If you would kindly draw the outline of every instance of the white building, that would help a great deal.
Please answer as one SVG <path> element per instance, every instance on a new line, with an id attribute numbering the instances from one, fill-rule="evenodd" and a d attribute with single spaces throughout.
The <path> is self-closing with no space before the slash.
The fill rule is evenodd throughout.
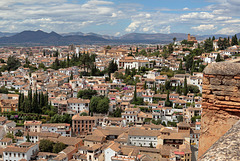
<path id="1" fill-rule="evenodd" d="M 111 157 L 112 159 L 112 157 L 117 155 L 120 154 L 120 144 L 115 142 L 111 143 L 104 151 L 104 161 L 112 161 Z"/>
<path id="2" fill-rule="evenodd" d="M 39 151 L 39 147 L 38 144 L 31 143 L 25 142 L 27 143 L 23 143 L 18 146 L 8 146 L 8 147 L 4 149 L 3 154 L 3 160 L 6 161 L 18 161 L 22 159 L 24 159 L 28 161 L 32 158 L 30 157 L 34 155 Z"/>
<path id="3" fill-rule="evenodd" d="M 77 112 L 75 113 L 81 113 L 86 111 L 89 112 L 89 106 L 90 100 L 86 99 L 85 99 L 70 98 L 67 100 L 68 104 L 68 109 L 75 111 Z"/>
<path id="4" fill-rule="evenodd" d="M 42 127 L 41 132 L 48 132 L 57 133 L 61 135 L 62 136 L 71 137 L 71 129 L 70 124 L 64 123 L 54 123 L 50 124 L 42 124 Z"/>
<path id="5" fill-rule="evenodd" d="M 122 112 L 122 118 L 126 120 L 127 123 L 132 123 L 136 122 L 138 118 L 137 119 L 138 115 L 139 111 L 140 113 L 140 109 L 138 108 L 126 108 L 124 112 L 123 114 Z"/>
<path id="6" fill-rule="evenodd" d="M 150 130 L 152 131 L 148 130 L 138 129 L 133 128 L 129 130 L 128 137 L 128 145 L 137 146 L 150 147 L 152 145 L 154 147 L 156 147 L 157 143 L 157 138 L 160 134 L 161 133 L 157 130 Z"/>

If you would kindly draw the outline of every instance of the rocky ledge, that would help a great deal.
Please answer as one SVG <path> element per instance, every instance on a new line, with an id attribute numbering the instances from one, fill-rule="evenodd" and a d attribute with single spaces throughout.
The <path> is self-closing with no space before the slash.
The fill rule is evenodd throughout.
<path id="1" fill-rule="evenodd" d="M 229 131 L 220 138 L 217 142 L 213 144 L 209 150 L 200 158 L 199 157 L 199 161 L 239 161 L 240 159 L 240 121 L 238 121 Z"/>

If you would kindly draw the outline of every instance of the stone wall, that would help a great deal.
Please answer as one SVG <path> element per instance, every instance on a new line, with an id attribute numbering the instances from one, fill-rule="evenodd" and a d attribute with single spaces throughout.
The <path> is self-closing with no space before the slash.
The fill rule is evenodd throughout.
<path id="1" fill-rule="evenodd" d="M 204 71 L 203 86 L 202 96 L 203 98 L 202 108 L 203 108 L 202 114 L 201 125 L 201 130 L 199 146 L 199 150 L 198 157 L 202 156 L 212 145 L 232 127 L 240 118 L 240 63 L 214 63 L 209 65 L 208 65 Z"/>

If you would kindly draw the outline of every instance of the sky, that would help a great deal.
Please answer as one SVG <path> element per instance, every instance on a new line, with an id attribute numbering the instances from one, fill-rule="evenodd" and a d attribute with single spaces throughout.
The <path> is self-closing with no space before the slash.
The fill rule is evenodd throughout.
<path id="1" fill-rule="evenodd" d="M 240 32 L 240 0 L 0 0 L 0 32 L 20 32 L 26 30 L 42 30 L 48 32 L 54 31 L 58 33 L 81 32 L 85 33 L 92 32 L 105 35 L 120 36 L 125 34 L 134 32 L 139 33 L 188 33 L 201 35 L 212 34 L 225 34 L 232 35 Z"/>

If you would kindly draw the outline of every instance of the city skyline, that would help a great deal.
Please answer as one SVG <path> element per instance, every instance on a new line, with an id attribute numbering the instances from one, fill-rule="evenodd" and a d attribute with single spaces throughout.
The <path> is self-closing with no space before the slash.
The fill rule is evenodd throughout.
<path id="1" fill-rule="evenodd" d="M 238 15 L 238 7 L 240 6 L 240 2 L 236 0 L 203 0 L 199 1 L 193 0 L 189 1 L 185 0 L 172 0 L 166 1 L 158 0 L 144 0 L 140 1 L 134 0 L 130 2 L 126 0 L 80 0 L 44 0 L 40 2 L 36 0 L 20 0 L 16 2 L 12 0 L 8 1 L 4 0 L 0 2 L 1 17 L 0 26 L 0 32 L 19 32 L 25 30 L 41 30 L 49 32 L 54 31 L 59 33 L 76 32 L 81 32 L 85 33 L 92 32 L 100 34 L 105 34 L 115 36 L 120 36 L 125 34 L 134 32 L 143 33 L 189 33 L 202 35 L 207 34 L 223 34 L 232 35 L 239 32 L 240 22 L 240 18 Z"/>

